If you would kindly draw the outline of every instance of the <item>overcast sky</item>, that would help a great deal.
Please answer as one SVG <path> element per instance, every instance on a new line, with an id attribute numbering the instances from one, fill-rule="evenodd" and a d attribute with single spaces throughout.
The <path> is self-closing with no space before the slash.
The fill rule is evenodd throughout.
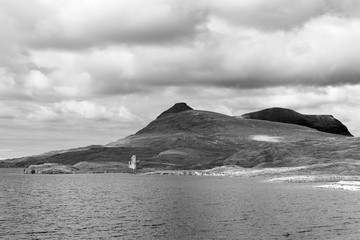
<path id="1" fill-rule="evenodd" d="M 195 109 L 210 110 L 232 115 L 238 115 L 275 106 L 290 108 L 302 113 L 315 114 L 330 114 L 344 123 L 354 135 L 360 136 L 360 0 L 185 0 L 53 0 L 0 0 L 0 159 L 23 156 L 93 144 L 105 144 L 136 132 L 176 102 L 186 102 Z"/>

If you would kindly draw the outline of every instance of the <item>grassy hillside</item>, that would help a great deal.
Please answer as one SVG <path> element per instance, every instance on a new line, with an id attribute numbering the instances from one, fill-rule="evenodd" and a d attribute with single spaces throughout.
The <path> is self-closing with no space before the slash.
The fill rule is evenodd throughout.
<path id="1" fill-rule="evenodd" d="M 118 163 L 122 166 L 127 163 L 132 155 L 136 155 L 142 169 L 170 170 L 175 169 L 207 169 L 218 166 L 229 165 L 236 165 L 249 168 L 275 167 L 312 165 L 322 163 L 334 163 L 345 160 L 360 161 L 360 147 L 358 139 L 318 131 L 314 129 L 297 125 L 259 120 L 239 118 L 213 112 L 193 110 L 183 106 L 177 107 L 163 114 L 135 134 L 103 146 L 94 146 L 47 153 L 42 155 L 4 161 L 0 164 L 4 167 L 8 166 L 23 167 L 30 165 L 50 162 L 74 165 L 81 162 L 92 163 L 112 163 Z"/>

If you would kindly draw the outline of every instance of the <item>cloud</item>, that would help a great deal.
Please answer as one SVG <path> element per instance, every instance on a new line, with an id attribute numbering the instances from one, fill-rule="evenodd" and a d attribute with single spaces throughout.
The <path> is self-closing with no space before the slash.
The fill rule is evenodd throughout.
<path id="1" fill-rule="evenodd" d="M 0 149 L 0 152 L 6 152 L 13 151 L 11 149 Z"/>
<path id="2" fill-rule="evenodd" d="M 50 87 L 50 81 L 45 74 L 38 70 L 31 70 L 26 78 L 26 81 L 24 85 L 26 89 L 32 89 L 42 91 L 48 90 Z"/>
<path id="3" fill-rule="evenodd" d="M 6 57 L 0 57 L 3 66 L 0 77 L 7 80 L 0 84 L 0 91 L 4 92 L 3 98 L 19 98 L 53 102 L 64 99 L 88 100 L 95 96 L 139 94 L 175 86 L 213 86 L 227 88 L 254 88 L 285 86 L 332 86 L 344 84 L 358 84 L 360 74 L 357 66 L 360 59 L 360 53 L 352 49 L 360 41 L 360 5 L 355 1 L 297 1 L 295 5 L 284 0 L 270 1 L 235 1 L 227 0 L 220 4 L 218 1 L 181 2 L 160 0 L 148 1 L 109 1 L 105 4 L 99 1 L 93 0 L 82 3 L 71 0 L 62 0 L 57 2 L 36 1 L 35 6 L 47 12 L 36 14 L 19 14 L 25 9 L 16 7 L 17 1 L 5 1 L 1 16 L 5 22 L 0 24 L 1 30 L 10 31 L 10 36 L 4 36 L 5 49 L 9 49 Z M 238 11 L 245 14 L 234 14 Z"/>
<path id="4" fill-rule="evenodd" d="M 116 114 L 113 112 L 107 110 L 106 107 L 98 105 L 94 103 L 85 101 L 78 102 L 76 101 L 66 101 L 59 103 L 55 104 L 55 109 L 56 109 L 63 114 L 74 114 L 80 116 L 81 118 L 97 120 L 105 120 L 115 116 Z"/>
<path id="5" fill-rule="evenodd" d="M 14 115 L 4 114 L 0 114 L 0 119 L 7 119 L 8 120 L 13 119 L 16 117 Z"/>
<path id="6" fill-rule="evenodd" d="M 300 28 L 309 21 L 325 15 L 336 16 L 350 18 L 360 18 L 360 3 L 355 0 L 346 0 L 342 1 L 332 0 L 317 0 L 313 1 L 303 0 L 299 0 L 295 2 L 291 2 L 286 0 L 275 0 L 271 1 L 265 0 L 241 1 L 233 0 L 225 0 L 220 2 L 215 0 L 205 0 L 201 2 L 203 7 L 209 9 L 210 15 L 220 18 L 226 21 L 230 24 L 240 26 L 256 29 L 263 31 L 288 31 L 294 28 Z"/>
<path id="7" fill-rule="evenodd" d="M 103 105 L 88 101 L 79 101 L 69 100 L 55 103 L 44 106 L 33 106 L 31 111 L 28 115 L 28 118 L 39 121 L 50 122 L 54 122 L 70 120 L 79 120 L 83 119 L 97 121 L 109 121 L 132 122 L 141 120 L 139 117 L 129 111 L 126 107 L 122 106 L 113 106 L 109 108 Z"/>
<path id="8" fill-rule="evenodd" d="M 355 65 L 360 59 L 360 53 L 352 48 L 360 39 L 360 20 L 344 19 L 336 17 L 324 16 L 312 20 L 306 23 L 303 28 L 290 31 L 263 32 L 255 29 L 231 26 L 220 19 L 214 18 L 209 22 L 209 27 L 219 40 L 216 51 L 222 56 L 218 60 L 220 67 L 212 74 L 222 81 L 214 80 L 214 84 L 227 87 L 258 88 L 270 86 L 289 85 L 333 85 L 347 83 L 357 83 L 359 79 L 359 72 Z"/>
<path id="9" fill-rule="evenodd" d="M 203 4 L 208 7 L 213 15 L 225 19 L 230 23 L 243 26 L 264 30 L 285 30 L 300 26 L 311 18 L 319 16 L 321 13 L 321 8 L 325 6 L 325 1 L 314 1 L 300 0 L 295 2 L 291 2 L 286 0 L 279 0 L 271 1 L 261 0 L 245 1 L 227 0 L 221 1 L 212 0 L 208 1 L 203 1 Z"/>
<path id="10" fill-rule="evenodd" d="M 352 49 L 360 39 L 360 20 L 354 19 L 341 18 L 334 16 L 321 16 L 307 22 L 302 28 L 285 31 L 266 32 L 251 28 L 231 25 L 219 18 L 211 17 L 207 25 L 208 33 L 200 36 L 191 44 L 172 46 L 134 46 L 130 47 L 116 46 L 93 50 L 86 52 L 33 51 L 31 57 L 36 65 L 43 68 L 56 69 L 53 79 L 57 74 L 64 79 L 69 79 L 75 74 L 87 74 L 88 78 L 87 88 L 80 88 L 74 95 L 98 94 L 105 95 L 130 94 L 156 90 L 160 87 L 179 86 L 215 86 L 229 88 L 256 88 L 282 86 L 314 85 L 319 86 L 333 86 L 341 84 L 358 84 L 360 75 L 357 65 L 360 59 L 360 53 Z"/>
<path id="11" fill-rule="evenodd" d="M 193 8 L 189 1 L 184 1 L 180 2 L 172 0 L 168 1 L 160 0 L 142 1 L 138 0 L 128 1 L 124 1 L 110 0 L 105 3 L 95 0 L 91 0 L 84 2 L 80 2 L 73 0 L 61 0 L 55 2 L 41 1 L 40 9 L 45 9 L 53 14 L 36 19 L 23 17 L 23 21 L 33 21 L 33 25 L 31 29 L 31 35 L 25 39 L 32 46 L 38 48 L 73 49 L 80 49 L 103 46 L 114 43 L 125 44 L 141 44 L 168 43 L 180 41 L 193 37 L 199 30 L 198 25 L 203 22 L 206 17 L 202 9 Z"/>
<path id="12" fill-rule="evenodd" d="M 11 104 L 7 102 L 4 102 L 0 101 L 0 106 L 1 110 L 0 117 L 0 121 L 12 122 L 8 120 L 14 120 L 17 116 L 17 112 L 15 107 L 11 106 Z"/>
<path id="13" fill-rule="evenodd" d="M 41 106 L 37 106 L 27 117 L 31 120 L 49 122 L 58 122 L 62 120 L 59 114 L 59 113 L 48 107 L 39 105 Z"/>

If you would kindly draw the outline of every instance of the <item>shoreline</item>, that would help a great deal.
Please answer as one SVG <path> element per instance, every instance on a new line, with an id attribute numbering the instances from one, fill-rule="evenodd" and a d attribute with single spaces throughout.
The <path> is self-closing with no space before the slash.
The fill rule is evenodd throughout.
<path id="1" fill-rule="evenodd" d="M 360 181 L 341 181 L 333 183 L 317 186 L 317 188 L 328 189 L 349 190 L 347 191 L 360 191 Z"/>
<path id="2" fill-rule="evenodd" d="M 356 175 L 342 175 L 338 174 L 316 173 L 302 174 L 297 171 L 308 170 L 311 166 L 290 167 L 276 168 L 252 169 L 243 168 L 236 166 L 223 166 L 205 170 L 172 170 L 158 171 L 143 173 L 143 175 L 182 175 L 205 176 L 222 176 L 229 177 L 252 178 L 260 179 L 262 182 L 269 183 L 322 183 L 325 185 L 317 185 L 316 188 L 327 189 L 349 190 L 354 191 L 360 191 L 360 176 Z"/>
<path id="3" fill-rule="evenodd" d="M 90 165 L 84 162 L 73 166 L 50 163 L 47 163 L 39 165 L 33 165 L 24 169 L 24 173 L 31 174 L 83 174 L 106 173 L 122 173 L 144 175 L 175 175 L 179 176 L 183 175 L 198 176 L 211 176 L 249 178 L 255 178 L 268 183 L 325 183 L 317 188 L 329 189 L 360 190 L 360 175 L 348 174 L 340 174 L 327 171 L 319 171 L 318 168 L 326 168 L 333 165 L 329 164 L 320 164 L 304 166 L 290 167 L 266 168 L 245 168 L 234 165 L 229 165 L 217 167 L 211 169 L 199 170 L 160 170 L 148 168 L 133 170 L 129 169 L 118 163 L 93 163 Z"/>

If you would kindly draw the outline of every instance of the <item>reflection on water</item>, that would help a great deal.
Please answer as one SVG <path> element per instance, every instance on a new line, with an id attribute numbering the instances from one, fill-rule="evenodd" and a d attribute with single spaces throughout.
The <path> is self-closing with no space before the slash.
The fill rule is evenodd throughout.
<path id="1" fill-rule="evenodd" d="M 107 239 L 111 238 L 128 239 L 360 239 L 360 193 L 323 189 L 316 189 L 310 184 L 286 184 L 260 183 L 252 179 L 190 176 L 146 176 L 119 174 L 47 175 L 23 175 L 20 170 L 13 171 L 0 169 L 0 239 L 47 239 L 51 238 L 76 239 Z"/>

